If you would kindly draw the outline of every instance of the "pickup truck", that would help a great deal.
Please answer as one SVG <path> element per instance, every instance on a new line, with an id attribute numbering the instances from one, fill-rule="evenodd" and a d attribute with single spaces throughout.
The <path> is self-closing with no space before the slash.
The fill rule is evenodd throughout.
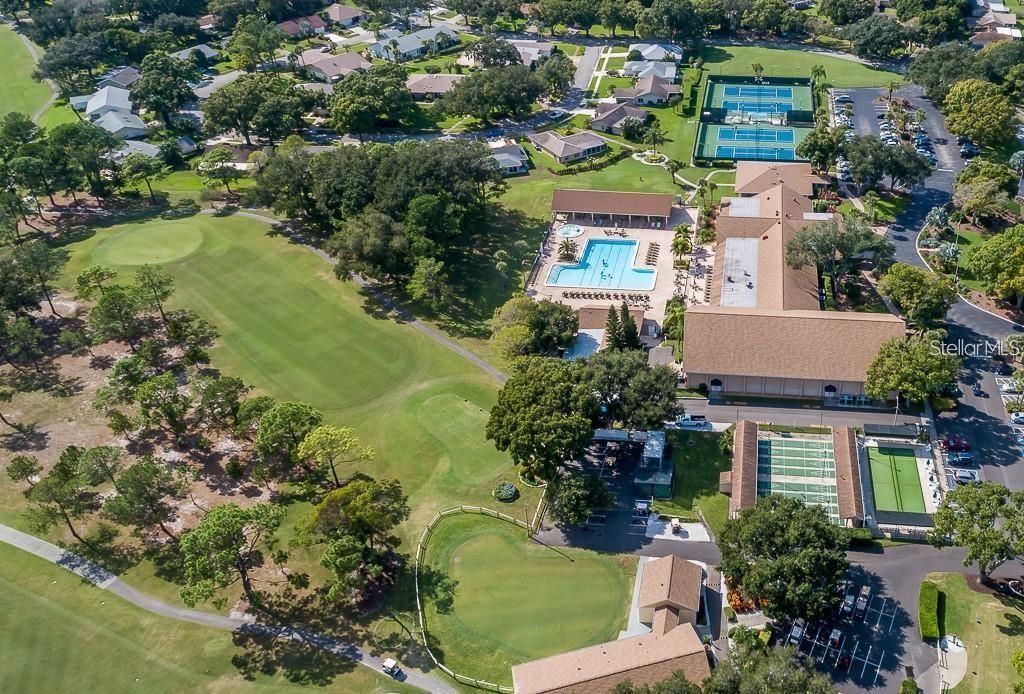
<path id="1" fill-rule="evenodd" d="M 711 428 L 711 423 L 707 421 L 706 416 L 698 415 L 682 414 L 675 420 L 666 423 L 666 428 Z"/>

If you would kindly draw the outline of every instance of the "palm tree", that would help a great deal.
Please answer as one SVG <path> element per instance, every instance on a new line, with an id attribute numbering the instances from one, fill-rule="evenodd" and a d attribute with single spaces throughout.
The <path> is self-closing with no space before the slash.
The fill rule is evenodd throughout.
<path id="1" fill-rule="evenodd" d="M 873 190 L 870 190 L 863 195 L 863 198 L 866 204 L 868 216 L 871 222 L 875 222 L 875 215 L 877 203 L 880 201 L 880 197 L 877 192 Z"/>
<path id="2" fill-rule="evenodd" d="M 563 239 L 559 245 L 558 250 L 560 260 L 566 261 L 575 259 L 578 247 L 574 240 L 568 239 Z"/>
<path id="3" fill-rule="evenodd" d="M 760 63 L 754 63 L 750 66 L 756 78 L 760 79 L 763 74 L 765 67 Z"/>
<path id="4" fill-rule="evenodd" d="M 391 55 L 393 62 L 397 63 L 399 60 L 398 48 L 399 44 L 396 38 L 392 38 L 389 43 L 391 50 Z"/>
<path id="5" fill-rule="evenodd" d="M 683 233 L 677 233 L 674 237 L 671 246 L 671 250 L 677 261 L 678 262 L 692 250 L 692 245 L 687 234 Z"/>
<path id="6" fill-rule="evenodd" d="M 701 207 L 706 207 L 706 197 L 708 190 L 709 181 L 706 179 L 701 179 L 697 182 L 696 193 L 701 202 Z"/>
<path id="7" fill-rule="evenodd" d="M 666 142 L 665 131 L 660 128 L 655 122 L 645 131 L 643 138 L 643 143 L 648 146 L 657 151 L 659 147 Z"/>
<path id="8" fill-rule="evenodd" d="M 684 327 L 686 308 L 684 302 L 680 299 L 674 298 L 666 304 L 666 312 L 663 321 L 663 328 L 666 335 L 669 339 L 678 341 L 678 348 L 676 358 L 679 359 L 682 354 Z"/>
<path id="9" fill-rule="evenodd" d="M 887 83 L 888 101 L 891 104 L 893 100 L 893 96 L 894 92 L 900 87 L 900 83 L 894 80 Z"/>
<path id="10" fill-rule="evenodd" d="M 670 178 L 673 183 L 677 182 L 676 181 L 676 174 L 683 166 L 681 162 L 677 160 L 670 159 L 666 164 L 666 168 L 667 168 L 670 174 Z"/>
<path id="11" fill-rule="evenodd" d="M 820 82 L 826 78 L 826 71 L 823 65 L 817 64 L 811 67 L 810 73 L 811 79 L 816 83 Z"/>

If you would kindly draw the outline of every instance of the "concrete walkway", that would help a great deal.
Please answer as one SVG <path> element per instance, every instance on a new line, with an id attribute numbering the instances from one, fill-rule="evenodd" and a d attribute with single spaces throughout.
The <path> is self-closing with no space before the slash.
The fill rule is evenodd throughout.
<path id="1" fill-rule="evenodd" d="M 381 667 L 381 660 L 358 647 L 335 638 L 300 629 L 256 623 L 250 618 L 234 618 L 170 605 L 143 593 L 122 582 L 118 577 L 86 559 L 41 539 L 0 524 L 0 541 L 30 553 L 70 571 L 97 587 L 107 591 L 146 611 L 166 618 L 189 622 L 203 626 L 232 632 L 236 631 L 291 639 L 354 661 L 359 664 L 379 672 Z M 452 685 L 433 676 L 413 671 L 406 671 L 404 683 L 426 691 L 448 694 L 457 691 Z"/>
<path id="2" fill-rule="evenodd" d="M 399 320 L 469 361 L 499 382 L 504 383 L 507 379 L 507 375 L 486 361 L 447 337 L 437 330 L 416 318 L 410 312 L 393 301 L 361 276 L 355 275 L 353 281 L 380 304 L 395 313 Z M 268 224 L 317 255 L 333 266 L 337 264 L 337 260 L 322 250 L 310 244 L 306 238 L 279 220 L 254 212 L 241 210 L 233 213 Z M 201 212 L 211 214 L 217 210 L 208 209 Z"/>
<path id="3" fill-rule="evenodd" d="M 617 638 L 620 640 L 631 637 L 650 633 L 651 629 L 646 625 L 640 622 L 639 617 L 639 605 L 638 605 L 644 567 L 646 563 L 654 559 L 654 557 L 648 557 L 640 556 L 638 560 L 635 576 L 626 630 L 621 630 Z"/>

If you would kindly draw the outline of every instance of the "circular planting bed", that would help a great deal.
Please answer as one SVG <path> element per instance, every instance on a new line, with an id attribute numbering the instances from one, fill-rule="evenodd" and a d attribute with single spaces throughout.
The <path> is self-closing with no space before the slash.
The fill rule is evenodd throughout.
<path id="1" fill-rule="evenodd" d="M 664 166 L 668 161 L 668 157 L 651 149 L 643 152 L 635 152 L 632 156 L 632 158 L 644 164 L 654 166 Z"/>

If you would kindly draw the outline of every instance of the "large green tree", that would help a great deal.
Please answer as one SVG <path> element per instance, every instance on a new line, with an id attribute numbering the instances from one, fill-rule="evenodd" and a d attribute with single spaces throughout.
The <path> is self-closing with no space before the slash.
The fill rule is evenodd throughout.
<path id="1" fill-rule="evenodd" d="M 332 425 L 321 425 L 307 433 L 297 448 L 297 457 L 301 460 L 308 461 L 313 465 L 316 479 L 327 488 L 343 486 L 338 471 L 339 466 L 352 466 L 356 463 L 373 459 L 375 454 L 371 447 L 363 446 L 351 428 Z"/>
<path id="2" fill-rule="evenodd" d="M 922 329 L 932 328 L 943 320 L 947 310 L 957 299 L 956 289 L 946 277 L 917 267 L 902 263 L 895 263 L 877 284 L 879 292 L 893 301 L 911 323 Z"/>
<path id="3" fill-rule="evenodd" d="M 185 583 L 180 590 L 182 601 L 190 607 L 212 599 L 215 605 L 222 606 L 226 599 L 222 593 L 231 586 L 239 583 L 251 607 L 259 608 L 261 604 L 260 596 L 254 585 L 251 571 L 261 559 L 265 543 L 279 527 L 286 513 L 285 507 L 271 504 L 258 504 L 246 509 L 232 503 L 215 506 L 201 518 L 199 524 L 182 535 L 179 543 L 183 566 Z"/>
<path id="4" fill-rule="evenodd" d="M 1024 554 L 1024 491 L 1011 492 L 1004 486 L 988 480 L 977 484 L 959 485 L 946 494 L 933 517 L 934 527 L 928 539 L 939 547 L 949 542 L 966 550 L 963 565 L 970 566 L 976 563 L 983 579 L 1006 561 Z"/>
<path id="5" fill-rule="evenodd" d="M 587 386 L 579 381 L 579 367 L 561 360 L 537 357 L 522 360 L 515 365 L 509 378 L 499 393 L 496 404 L 491 408 L 486 428 L 486 437 L 494 442 L 499 451 L 508 451 L 514 464 L 522 466 L 524 474 L 534 478 L 551 479 L 564 461 L 578 454 L 590 439 L 597 403 Z"/>
<path id="6" fill-rule="evenodd" d="M 104 513 L 117 523 L 132 527 L 142 533 L 156 526 L 170 539 L 176 541 L 178 536 L 166 525 L 175 517 L 175 510 L 170 500 L 182 498 L 187 490 L 183 481 L 172 473 L 165 463 L 147 455 L 141 460 L 126 468 L 117 478 L 117 494 L 107 498 L 103 506 Z"/>
<path id="7" fill-rule="evenodd" d="M 702 685 L 703 694 L 752 694 L 756 692 L 788 692 L 806 694 L 833 694 L 836 688 L 828 674 L 817 671 L 810 661 L 790 647 L 764 649 L 756 648 L 739 648 L 717 664 L 711 675 Z"/>
<path id="8" fill-rule="evenodd" d="M 340 132 L 349 132 L 360 136 L 383 124 L 397 124 L 409 118 L 417 112 L 417 106 L 406 84 L 407 72 L 402 66 L 391 64 L 379 64 L 373 66 L 365 72 L 350 75 L 336 85 L 330 111 L 333 126 Z"/>
<path id="9" fill-rule="evenodd" d="M 613 497 L 600 479 L 596 475 L 582 474 L 569 474 L 556 478 L 550 485 L 548 498 L 549 502 L 548 512 L 557 522 L 567 525 L 575 525 L 585 522 L 595 510 L 608 507 L 613 502 Z"/>
<path id="10" fill-rule="evenodd" d="M 280 402 L 271 407 L 259 418 L 259 425 L 254 447 L 265 463 L 269 464 L 282 476 L 290 470 L 297 460 L 297 453 L 300 445 L 307 435 L 323 421 L 323 413 L 309 404 L 294 402 Z"/>
<path id="11" fill-rule="evenodd" d="M 1013 106 L 1000 88 L 996 85 L 984 80 L 970 78 L 958 82 L 952 86 L 943 102 L 947 126 L 951 133 L 965 136 L 982 145 L 990 145 L 1005 140 L 1010 136 L 1015 112 Z"/>
<path id="12" fill-rule="evenodd" d="M 799 617 L 813 619 L 827 615 L 842 597 L 834 590 L 849 566 L 844 553 L 846 543 L 838 528 L 832 524 L 822 506 L 806 505 L 796 498 L 772 495 L 760 498 L 754 506 L 741 510 L 739 516 L 728 521 L 718 540 L 722 558 L 719 571 L 748 598 L 761 600 L 766 614 L 777 619 Z"/>
<path id="13" fill-rule="evenodd" d="M 921 403 L 931 395 L 939 393 L 944 386 L 955 379 L 961 366 L 959 358 L 941 351 L 936 339 L 930 335 L 914 335 L 903 338 L 892 338 L 883 343 L 868 369 L 865 384 L 865 392 L 874 399 L 885 400 L 893 392 L 911 402 Z"/>
<path id="14" fill-rule="evenodd" d="M 842 37 L 850 41 L 856 54 L 863 57 L 886 58 L 891 56 L 897 51 L 907 45 L 908 37 L 906 30 L 899 22 L 889 15 L 883 14 L 874 14 L 845 28 L 842 33 Z"/>
<path id="15" fill-rule="evenodd" d="M 964 265 L 972 274 L 983 282 L 987 290 L 1009 298 L 1016 297 L 1018 307 L 1024 304 L 1024 225 L 1017 225 L 989 238 L 965 261 Z"/>
<path id="16" fill-rule="evenodd" d="M 870 0 L 821 0 L 816 9 L 819 16 L 825 17 L 837 25 L 846 25 L 863 19 L 871 15 L 875 9 L 874 3 Z"/>
<path id="17" fill-rule="evenodd" d="M 799 231 L 786 243 L 786 263 L 795 269 L 815 264 L 823 273 L 828 275 L 832 284 L 833 292 L 837 294 L 841 282 L 849 272 L 862 254 L 873 253 L 878 264 L 885 266 L 895 253 L 891 242 L 876 234 L 861 218 L 851 216 L 844 219 L 842 229 L 835 218 L 815 223 Z"/>
<path id="18" fill-rule="evenodd" d="M 238 65 L 250 72 L 254 71 L 266 61 L 272 60 L 277 49 L 283 44 L 284 34 L 270 21 L 256 14 L 244 16 L 238 19 L 228 43 L 228 48 Z"/>
<path id="19" fill-rule="evenodd" d="M 189 83 L 197 78 L 197 73 L 189 62 L 175 59 L 164 53 L 150 53 L 142 62 L 142 75 L 132 87 L 131 93 L 134 100 L 156 113 L 165 124 L 169 124 L 174 113 L 184 104 L 195 99 L 195 95 Z"/>

